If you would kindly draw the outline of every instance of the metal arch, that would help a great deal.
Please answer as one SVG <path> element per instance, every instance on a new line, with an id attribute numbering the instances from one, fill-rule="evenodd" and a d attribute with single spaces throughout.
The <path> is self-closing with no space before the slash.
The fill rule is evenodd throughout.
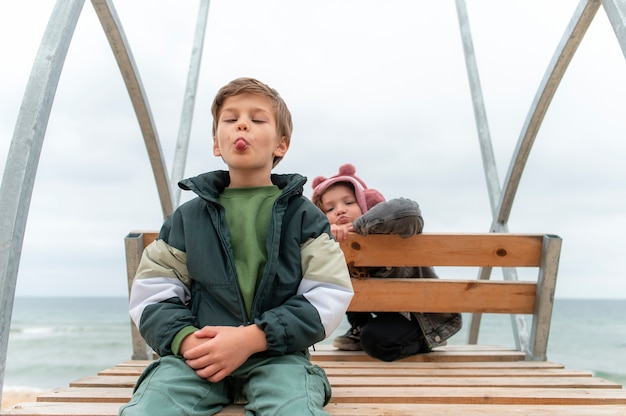
<path id="1" fill-rule="evenodd" d="M 529 154 L 539 129 L 550 103 L 571 60 L 600 5 L 600 0 L 581 0 L 555 52 L 533 102 L 519 138 L 507 175 L 503 192 L 494 184 L 495 164 L 492 160 L 491 147 L 484 144 L 489 140 L 488 129 L 478 77 L 465 7 L 463 0 L 457 0 L 457 8 L 461 30 L 476 119 L 492 211 L 493 221 L 490 228 L 491 232 L 508 232 L 508 220 L 516 192 Z M 531 342 L 523 316 L 511 316 L 516 347 L 527 352 Z M 477 343 L 481 315 L 474 314 L 471 321 L 468 342 Z M 502 271 L 505 280 L 517 280 L 517 273 L 515 269 L 505 268 Z M 492 269 L 480 268 L 479 279 L 489 279 Z M 494 207 L 494 202 L 499 199 L 498 205 Z M 621 1 L 622 12 L 625 10 Z M 613 2 L 614 7 L 619 7 Z"/>
<path id="2" fill-rule="evenodd" d="M 498 214 L 491 226 L 490 231 L 501 231 L 503 226 L 507 224 L 516 192 L 529 154 L 539 129 L 552 99 L 573 56 L 596 13 L 600 5 L 600 0 L 581 0 L 568 26 L 565 31 L 549 65 L 532 104 L 521 132 L 505 181 L 505 185 L 498 206 Z"/>
<path id="3" fill-rule="evenodd" d="M 506 176 L 497 211 L 490 228 L 490 232 L 508 232 L 508 222 L 514 198 L 533 144 L 545 115 L 567 68 L 594 17 L 600 5 L 600 0 L 581 0 L 578 5 L 558 45 L 531 106 L 519 138 Z M 512 322 L 516 330 L 514 334 L 516 346 L 528 355 L 530 350 L 530 343 L 534 341 L 529 336 L 525 320 L 520 316 L 511 316 Z M 517 280 L 517 273 L 515 269 L 505 268 L 502 271 L 505 280 Z M 477 341 L 478 326 L 472 322 L 470 329 L 470 341 Z M 480 277 L 488 276 L 485 270 L 481 268 Z"/>
<path id="4" fill-rule="evenodd" d="M 0 273 L 1 284 L 0 325 L 0 398 L 2 394 L 15 290 L 24 235 L 35 178 L 47 125 L 58 84 L 69 46 L 85 0 L 59 0 L 55 5 L 37 53 L 28 82 L 16 124 L 0 188 Z"/>
<path id="5" fill-rule="evenodd" d="M 16 284 L 26 223 L 39 159 L 54 98 L 69 46 L 84 4 L 84 0 L 59 0 L 55 5 L 36 57 L 24 96 L 7 159 L 0 189 L 0 280 L 0 376 L 0 397 L 2 397 L 6 360 Z M 126 39 L 112 2 L 108 0 L 91 0 L 110 44 L 128 90 L 144 139 L 155 178 L 164 217 L 168 216 L 173 210 L 171 194 L 164 161 L 155 126 L 142 84 Z M 209 0 L 202 0 L 205 8 L 208 13 Z"/>
<path id="6" fill-rule="evenodd" d="M 129 46 L 120 22 L 111 0 L 92 0 L 93 6 L 101 23 L 121 72 L 140 126 L 152 168 L 156 183 L 162 210 L 164 218 L 168 216 L 173 212 L 173 207 L 166 165 L 162 153 L 155 125 L 144 89 Z"/>

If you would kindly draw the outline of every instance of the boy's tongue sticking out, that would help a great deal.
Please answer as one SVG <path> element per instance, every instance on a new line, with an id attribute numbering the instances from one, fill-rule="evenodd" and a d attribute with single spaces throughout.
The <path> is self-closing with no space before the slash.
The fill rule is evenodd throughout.
<path id="1" fill-rule="evenodd" d="M 242 139 L 237 139 L 235 143 L 235 147 L 237 151 L 241 152 L 245 151 L 248 147 L 248 145 L 246 141 Z"/>

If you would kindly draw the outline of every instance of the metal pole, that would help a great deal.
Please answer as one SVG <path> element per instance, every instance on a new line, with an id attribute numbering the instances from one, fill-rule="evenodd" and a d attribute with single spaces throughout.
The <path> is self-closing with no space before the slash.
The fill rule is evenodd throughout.
<path id="1" fill-rule="evenodd" d="M 466 65 L 470 87 L 479 139 L 485 175 L 493 218 L 495 218 L 497 211 L 497 205 L 501 192 L 485 108 L 470 28 L 466 5 L 464 0 L 457 0 L 456 5 L 463 45 Z M 511 319 L 516 347 L 519 350 L 526 350 L 529 338 L 524 317 L 520 315 L 512 315 Z M 468 335 L 468 343 L 477 344 L 482 314 L 476 313 L 471 316 L 470 327 Z M 514 281 L 518 280 L 515 268 L 504 268 L 502 272 L 505 279 Z M 492 268 L 480 268 L 478 275 L 478 280 L 488 280 L 491 275 Z M 504 223 L 498 232 L 508 232 L 508 227 Z"/>
<path id="2" fill-rule="evenodd" d="M 615 33 L 623 54 L 626 59 L 626 0 L 602 0 L 602 4 Z"/>
<path id="3" fill-rule="evenodd" d="M 180 199 L 180 188 L 176 185 L 183 177 L 188 151 L 188 147 L 195 103 L 199 74 L 202 58 L 203 47 L 207 23 L 210 0 L 201 0 L 199 9 L 195 35 L 188 74 L 187 83 L 180 122 L 177 142 L 171 176 L 170 178 L 172 198 L 174 206 L 178 206 Z"/>
<path id="4" fill-rule="evenodd" d="M 73 34 L 85 0 L 59 0 L 54 7 L 32 68 L 16 124 L 0 188 L 0 299 L 0 397 L 2 396 L 8 343 L 17 277 L 24 235 L 35 178 L 43 142 L 54 98 L 62 69 Z"/>
<path id="5" fill-rule="evenodd" d="M 468 18 L 466 5 L 464 0 L 456 0 L 457 11 L 460 28 L 461 33 L 466 65 L 470 87 L 479 141 L 490 202 L 493 216 L 495 214 L 500 194 L 500 187 L 496 165 L 482 91 L 474 50 L 472 37 Z"/>

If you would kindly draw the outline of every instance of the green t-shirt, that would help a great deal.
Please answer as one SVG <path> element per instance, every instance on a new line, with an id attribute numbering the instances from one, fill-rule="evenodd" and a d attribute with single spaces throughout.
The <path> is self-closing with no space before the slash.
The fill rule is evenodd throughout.
<path id="1" fill-rule="evenodd" d="M 250 317 L 253 298 L 258 281 L 261 277 L 267 260 L 267 253 L 266 240 L 274 203 L 282 191 L 276 186 L 262 186 L 264 187 L 240 188 L 226 188 L 220 196 L 220 202 L 224 207 L 238 277 L 238 281 L 249 318 Z"/>

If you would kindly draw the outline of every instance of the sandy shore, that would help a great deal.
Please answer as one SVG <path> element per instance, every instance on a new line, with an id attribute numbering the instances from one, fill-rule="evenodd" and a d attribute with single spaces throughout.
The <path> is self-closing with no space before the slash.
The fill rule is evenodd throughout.
<path id="1" fill-rule="evenodd" d="M 11 388 L 3 390 L 2 395 L 2 399 L 0 408 L 5 409 L 19 403 L 28 402 L 32 402 L 36 400 L 36 396 L 44 392 L 43 390 L 9 389 Z"/>

